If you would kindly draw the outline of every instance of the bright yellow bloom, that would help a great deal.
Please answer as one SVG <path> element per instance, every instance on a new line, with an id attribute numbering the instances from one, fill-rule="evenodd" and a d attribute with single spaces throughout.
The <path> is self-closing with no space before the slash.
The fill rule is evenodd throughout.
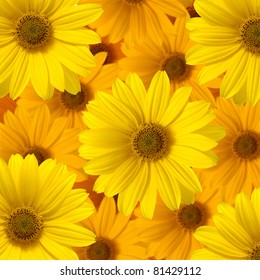
<path id="1" fill-rule="evenodd" d="M 154 77 L 147 92 L 140 78 L 135 74 L 130 74 L 124 83 L 119 79 L 112 85 L 113 95 L 101 92 L 96 95 L 96 99 L 90 102 L 87 106 L 88 112 L 84 113 L 83 119 L 89 129 L 80 134 L 80 140 L 83 144 L 79 150 L 80 156 L 88 160 L 84 168 L 86 173 L 92 175 L 100 175 L 95 184 L 93 189 L 99 193 L 103 192 L 109 197 L 118 194 L 118 203 L 119 211 L 126 215 L 130 215 L 139 201 L 142 212 L 147 218 L 152 218 L 156 202 L 157 190 L 168 207 L 173 210 L 178 208 L 189 192 L 195 193 L 201 191 L 200 182 L 190 166 L 208 168 L 217 164 L 217 158 L 211 149 L 217 145 L 217 141 L 225 135 L 223 129 L 209 124 L 215 117 L 208 102 L 204 101 L 187 102 L 190 96 L 191 88 L 181 88 L 172 95 L 170 91 L 170 84 L 169 79 L 165 71 L 158 71 Z"/>
<path id="2" fill-rule="evenodd" d="M 198 74 L 201 69 L 201 66 L 191 66 L 186 64 L 185 55 L 189 48 L 195 44 L 188 38 L 188 31 L 185 27 L 186 17 L 176 18 L 174 25 L 171 26 L 171 30 L 161 34 L 162 42 L 158 42 L 157 38 L 151 37 L 145 40 L 143 44 L 129 50 L 124 44 L 122 50 L 126 57 L 119 60 L 118 63 L 121 69 L 120 73 L 120 77 L 124 79 L 129 72 L 136 72 L 142 79 L 146 87 L 148 87 L 155 73 L 159 70 L 165 70 L 167 73 L 170 80 L 172 92 L 181 87 L 190 86 L 193 88 L 191 96 L 192 100 L 197 99 L 208 100 L 214 104 L 214 99 L 210 91 L 204 86 L 200 86 L 197 82 L 197 78 Z M 210 86 L 218 87 L 220 85 L 220 81 L 214 81 Z"/>
<path id="3" fill-rule="evenodd" d="M 30 80 L 37 94 L 44 99 L 48 99 L 52 97 L 55 88 L 61 91 L 65 90 L 75 94 L 80 90 L 80 87 L 77 74 L 87 77 L 90 68 L 95 66 L 95 61 L 86 44 L 94 44 L 100 42 L 100 38 L 95 32 L 84 27 L 93 22 L 101 15 L 102 11 L 101 6 L 96 4 L 82 5 L 75 5 L 79 1 L 73 0 L 66 1 L 62 0 L 8 0 L 6 1 L 1 1 L 0 20 L 1 24 L 0 29 L 0 79 L 1 93 L 5 94 L 9 92 L 12 99 L 16 99 L 24 89 Z"/>
<path id="4" fill-rule="evenodd" d="M 102 37 L 108 35 L 109 41 L 112 43 L 117 43 L 123 39 L 129 48 L 135 45 L 141 44 L 146 36 L 152 36 L 160 40 L 160 35 L 162 31 L 168 29 L 170 22 L 167 15 L 175 17 L 178 16 L 186 16 L 186 11 L 183 5 L 176 0 L 112 0 L 114 1 L 106 0 L 95 0 L 94 2 L 100 4 L 105 12 L 102 15 L 96 22 L 91 25 L 91 27 L 96 28 L 98 35 L 99 33 Z M 80 0 L 79 3 L 93 3 L 94 0 Z"/>
<path id="5" fill-rule="evenodd" d="M 171 211 L 164 205 L 159 198 L 157 202 L 154 216 L 152 220 L 143 219 L 139 209 L 136 209 L 135 214 L 138 218 L 133 221 L 141 241 L 148 247 L 148 255 L 152 256 L 156 259 L 190 259 L 191 254 L 193 251 L 202 247 L 201 243 L 196 240 L 193 236 L 194 231 L 200 226 L 212 224 L 212 217 L 216 212 L 216 206 L 221 201 L 219 193 L 217 189 L 213 189 L 208 181 L 202 182 L 201 180 L 203 192 L 196 195 L 194 200 L 190 205 L 182 204 L 179 210 Z"/>
<path id="6" fill-rule="evenodd" d="M 256 188 L 252 193 L 251 198 L 243 192 L 237 195 L 235 203 L 235 208 L 226 203 L 221 203 L 218 207 L 218 213 L 212 217 L 216 227 L 210 226 L 203 226 L 198 228 L 195 233 L 195 237 L 207 247 L 207 248 L 195 251 L 192 256 L 193 259 L 209 259 L 248 260 L 260 260 L 260 215 L 259 217 L 260 209 L 260 188 Z"/>
<path id="7" fill-rule="evenodd" d="M 216 115 L 215 123 L 225 128 L 226 132 L 226 136 L 220 141 L 218 146 L 214 150 L 219 159 L 218 165 L 212 168 L 202 171 L 204 177 L 212 182 L 212 187 L 217 188 L 221 188 L 224 201 L 233 204 L 236 194 L 243 191 L 250 194 L 252 190 L 252 186 L 256 187 L 260 185 L 260 101 L 253 107 L 246 103 L 245 105 L 239 106 L 235 104 L 232 100 L 227 100 L 223 98 L 217 98 L 215 111 Z"/>
<path id="8" fill-rule="evenodd" d="M 68 172 L 65 165 L 57 164 L 53 159 L 48 159 L 39 166 L 34 155 L 29 155 L 24 159 L 19 155 L 13 155 L 10 159 L 8 165 L 0 158 L 0 259 L 29 259 L 33 260 L 40 259 L 77 259 L 77 256 L 70 246 L 87 246 L 95 242 L 95 237 L 94 233 L 75 224 L 86 218 L 92 214 L 94 209 L 90 204 L 86 202 L 87 194 L 83 189 L 71 190 L 75 179 L 75 174 Z"/>
<path id="9" fill-rule="evenodd" d="M 74 128 L 87 129 L 82 119 L 82 112 L 86 110 L 86 105 L 90 100 L 94 99 L 95 95 L 98 90 L 111 91 L 112 82 L 116 79 L 118 72 L 118 66 L 114 63 L 103 65 L 108 55 L 104 52 L 95 54 L 96 67 L 92 69 L 89 76 L 85 78 L 83 77 L 79 77 L 80 81 L 81 89 L 75 96 L 67 92 L 63 92 L 55 91 L 53 98 L 49 100 L 43 100 L 35 94 L 35 91 L 32 86 L 29 85 L 22 94 L 17 103 L 19 106 L 23 106 L 29 110 L 34 114 L 33 111 L 43 104 L 47 104 L 50 110 L 52 118 L 62 117 L 66 117 L 68 122 L 68 127 Z"/>
<path id="10" fill-rule="evenodd" d="M 68 129 L 68 125 L 65 118 L 51 119 L 48 107 L 45 105 L 37 108 L 32 116 L 28 111 L 18 106 L 14 114 L 9 111 L 4 114 L 4 123 L 0 123 L 0 133 L 1 137 L 0 142 L 0 156 L 7 162 L 12 154 L 20 153 L 23 157 L 29 154 L 34 154 L 38 160 L 39 164 L 48 158 L 53 158 L 58 160 L 56 161 L 67 165 L 69 169 L 74 171 L 77 175 L 77 181 L 85 180 L 86 176 L 83 169 L 84 161 L 83 159 L 79 157 L 77 150 L 80 145 L 78 138 L 79 129 Z"/>
<path id="11" fill-rule="evenodd" d="M 129 217 L 126 217 L 116 211 L 116 206 L 114 198 L 105 198 L 102 201 L 98 210 L 91 216 L 79 224 L 92 231 L 96 234 L 96 243 L 93 244 L 87 247 L 75 248 L 75 250 L 81 260 L 126 260 L 147 259 L 145 247 L 139 245 L 139 240 L 132 222 Z"/>
<path id="12" fill-rule="evenodd" d="M 187 63 L 192 65 L 201 64 L 205 65 L 199 75 L 199 82 L 204 83 L 216 77 L 225 72 L 226 73 L 221 84 L 220 92 L 221 96 L 228 98 L 233 97 L 235 102 L 241 104 L 247 101 L 253 106 L 260 98 L 260 81 L 258 75 L 260 66 L 260 13 L 258 1 L 238 0 L 240 1 L 212 0 L 195 0 L 194 7 L 201 18 L 193 18 L 187 21 L 187 26 L 190 30 L 190 38 L 199 44 L 190 49 L 186 55 Z M 244 91 L 242 95 L 237 93 Z"/>

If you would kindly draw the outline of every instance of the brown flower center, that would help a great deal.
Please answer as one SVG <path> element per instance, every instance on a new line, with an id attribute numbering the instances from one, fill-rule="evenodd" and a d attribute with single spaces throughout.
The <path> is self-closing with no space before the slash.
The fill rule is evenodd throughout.
<path id="1" fill-rule="evenodd" d="M 206 223 L 206 214 L 205 207 L 196 201 L 194 204 L 188 205 L 184 205 L 178 210 L 177 211 L 177 219 L 180 226 L 186 229 L 193 230 Z"/>
<path id="2" fill-rule="evenodd" d="M 34 154 L 38 162 L 38 166 L 39 165 L 45 160 L 51 157 L 45 150 L 39 147 L 33 146 L 35 147 L 30 147 L 27 149 L 26 150 L 24 154 L 23 155 L 24 159 L 28 154 Z"/>
<path id="3" fill-rule="evenodd" d="M 260 52 L 260 17 L 257 17 L 252 15 L 244 21 L 241 25 L 239 29 L 239 34 L 240 38 L 239 40 L 242 46 L 248 51 L 254 54 L 259 54 Z"/>
<path id="4" fill-rule="evenodd" d="M 87 247 L 86 248 L 86 253 L 87 259 L 94 260 L 106 260 L 113 259 L 114 254 L 113 249 L 113 247 L 110 241 L 107 240 L 102 238 L 97 238 L 96 242 L 93 244 Z"/>
<path id="5" fill-rule="evenodd" d="M 14 35 L 17 41 L 24 49 L 29 50 L 35 50 L 45 46 L 48 44 L 52 36 L 52 28 L 50 23 L 48 19 L 45 15 L 34 13 L 36 12 L 29 11 L 17 19 L 14 26 L 15 30 Z"/>
<path id="6" fill-rule="evenodd" d="M 90 96 L 90 92 L 89 88 L 85 85 L 81 84 L 81 91 L 74 95 L 66 91 L 60 93 L 60 101 L 63 106 L 68 109 L 76 111 L 81 111 L 86 109 L 86 105 L 91 98 Z"/>
<path id="7" fill-rule="evenodd" d="M 239 135 L 237 136 L 233 142 L 233 150 L 235 154 L 236 155 L 240 158 L 250 160 L 257 158 L 260 154 L 260 137 L 257 133 L 250 131 L 244 131 Z"/>
<path id="8" fill-rule="evenodd" d="M 165 70 L 168 75 L 169 79 L 173 81 L 177 81 L 179 82 L 185 79 L 189 75 L 190 71 L 190 66 L 186 64 L 185 56 L 182 54 L 178 53 L 174 53 L 170 55 L 162 62 L 161 69 L 161 70 Z"/>
<path id="9" fill-rule="evenodd" d="M 29 207 L 21 206 L 23 207 L 18 207 L 13 210 L 10 215 L 6 220 L 5 225 L 7 236 L 14 242 L 19 245 L 33 243 L 39 239 L 42 233 L 43 229 L 43 222 L 42 218 L 33 208 Z"/>
<path id="10" fill-rule="evenodd" d="M 255 242 L 255 243 L 253 247 L 250 251 L 248 257 L 249 260 L 260 260 L 260 241 L 259 241 Z"/>
<path id="11" fill-rule="evenodd" d="M 142 158 L 143 160 L 152 161 L 158 160 L 164 157 L 168 151 L 168 137 L 165 129 L 156 124 L 142 124 L 131 136 L 131 147 L 133 154 L 137 156 Z"/>

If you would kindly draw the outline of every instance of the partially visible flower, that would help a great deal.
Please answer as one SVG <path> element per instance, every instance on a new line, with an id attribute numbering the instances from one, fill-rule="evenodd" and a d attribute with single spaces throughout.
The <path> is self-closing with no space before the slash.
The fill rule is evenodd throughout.
<path id="1" fill-rule="evenodd" d="M 194 232 L 199 226 L 212 224 L 211 218 L 214 213 L 215 215 L 217 204 L 221 201 L 219 191 L 211 187 L 209 181 L 201 182 L 203 190 L 201 194 L 196 194 L 194 201 L 190 204 L 182 204 L 180 209 L 173 211 L 169 209 L 162 203 L 161 199 L 158 199 L 155 210 L 154 216 L 152 220 L 147 220 L 142 217 L 139 207 L 134 212 L 137 217 L 134 221 L 135 226 L 141 241 L 148 247 L 148 255 L 152 256 L 156 259 L 190 259 L 191 253 L 195 250 L 201 248 L 202 244 L 193 237 Z"/>
<path id="2" fill-rule="evenodd" d="M 190 88 L 180 88 L 171 96 L 170 91 L 170 81 L 165 71 L 158 71 L 155 75 L 147 92 L 140 78 L 135 74 L 130 74 L 124 83 L 118 79 L 112 87 L 113 95 L 101 92 L 96 95 L 96 99 L 90 102 L 87 106 L 88 112 L 84 112 L 83 119 L 89 129 L 80 134 L 80 140 L 83 144 L 79 149 L 80 156 L 88 160 L 84 168 L 86 173 L 92 175 L 100 175 L 95 184 L 93 189 L 99 193 L 103 192 L 109 197 L 118 194 L 118 203 L 119 211 L 125 215 L 130 215 L 139 201 L 142 212 L 147 218 L 152 218 L 156 202 L 157 192 L 161 195 L 162 199 L 169 209 L 173 210 L 178 209 L 182 201 L 186 201 L 195 193 L 201 191 L 201 185 L 196 175 L 190 167 L 209 168 L 217 164 L 217 158 L 211 150 L 224 135 L 223 128 L 209 124 L 215 117 L 209 103 L 205 101 L 188 102 L 191 90 Z"/>
<path id="3" fill-rule="evenodd" d="M 123 39 L 129 48 L 142 43 L 146 36 L 153 36 L 159 40 L 161 32 L 168 29 L 170 22 L 167 15 L 175 17 L 181 17 L 186 15 L 186 11 L 183 5 L 176 0 L 115 0 L 111 1 L 103 0 L 95 0 L 95 3 L 99 4 L 103 7 L 104 12 L 98 20 L 89 26 L 96 28 L 98 34 L 102 36 L 108 36 L 110 43 L 117 43 Z M 93 0 L 80 0 L 79 3 L 93 3 Z"/>
<path id="4" fill-rule="evenodd" d="M 51 119 L 48 107 L 45 105 L 37 108 L 32 117 L 28 111 L 18 106 L 14 114 L 9 111 L 6 112 L 4 116 L 4 122 L 0 124 L 1 145 L 0 146 L 0 155 L 7 163 L 12 154 L 20 153 L 24 157 L 28 154 L 35 154 L 39 164 L 50 157 L 58 160 L 56 161 L 67 165 L 69 169 L 74 171 L 77 175 L 77 181 L 85 180 L 86 176 L 83 169 L 84 159 L 80 158 L 77 151 L 80 144 L 78 139 L 79 129 L 68 129 L 68 126 L 66 118 L 62 118 Z"/>
<path id="5" fill-rule="evenodd" d="M 145 248 L 139 244 L 139 239 L 133 226 L 130 216 L 126 217 L 119 213 L 117 213 L 116 206 L 114 198 L 104 198 L 101 203 L 98 210 L 90 217 L 79 224 L 92 231 L 96 234 L 96 242 L 90 246 L 74 249 L 81 260 L 128 260 L 147 259 L 145 252 Z"/>
<path id="6" fill-rule="evenodd" d="M 98 90 L 111 91 L 112 82 L 116 79 L 119 70 L 117 65 L 114 63 L 103 65 L 108 55 L 104 52 L 100 52 L 95 55 L 96 67 L 92 69 L 90 74 L 87 78 L 79 77 L 81 89 L 77 94 L 73 95 L 66 91 L 64 92 L 55 91 L 53 98 L 49 100 L 43 100 L 35 94 L 35 92 L 32 86 L 28 86 L 22 94 L 17 103 L 20 106 L 24 107 L 30 111 L 34 114 L 34 110 L 43 104 L 47 104 L 50 110 L 52 118 L 62 117 L 66 117 L 68 122 L 68 127 L 74 128 L 87 129 L 82 119 L 82 112 L 86 110 L 86 105 L 90 100 L 94 99 L 95 95 Z"/>
<path id="7" fill-rule="evenodd" d="M 257 187 L 260 183 L 260 101 L 253 107 L 247 103 L 241 106 L 236 105 L 232 100 L 227 100 L 221 97 L 216 100 L 215 112 L 216 114 L 215 124 L 219 125 L 225 128 L 226 132 L 226 136 L 220 141 L 218 146 L 214 150 L 219 159 L 218 165 L 214 167 L 202 171 L 203 176 L 212 182 L 212 187 L 221 188 L 224 201 L 233 204 L 236 194 L 243 191 L 250 195 L 252 190 L 252 186 Z"/>
<path id="8" fill-rule="evenodd" d="M 259 34 L 260 26 L 260 13 L 258 1 L 253 1 L 243 0 L 239 1 L 213 0 L 196 0 L 194 3 L 195 10 L 200 16 L 188 20 L 186 25 L 190 31 L 190 38 L 198 44 L 194 46 L 186 53 L 186 58 L 187 64 L 193 65 L 202 64 L 204 66 L 199 75 L 199 83 L 205 83 L 222 74 L 225 73 L 220 89 L 220 96 L 227 98 L 233 98 L 236 104 L 242 104 L 247 101 L 250 105 L 255 105 L 260 98 L 260 81 L 258 76 L 260 61 L 260 38 Z"/>
<path id="9" fill-rule="evenodd" d="M 35 155 L 27 155 L 24 160 L 19 154 L 11 156 L 7 166 L 4 160 L 0 159 L 0 259 L 5 260 L 12 260 L 27 259 L 32 260 L 55 259 L 67 260 L 68 259 L 79 259 L 71 247 L 74 246 L 87 246 L 95 242 L 95 237 L 94 233 L 76 224 L 78 222 L 85 219 L 93 213 L 93 208 L 91 204 L 86 202 L 87 196 L 86 192 L 82 189 L 72 190 L 73 183 L 75 182 L 75 174 L 68 172 L 65 165 L 57 164 L 53 159 L 48 159 L 39 166 Z"/>
<path id="10" fill-rule="evenodd" d="M 183 18 L 177 18 L 171 28 L 167 33 L 161 33 L 161 42 L 152 36 L 146 39 L 142 45 L 129 49 L 123 44 L 122 46 L 122 50 L 126 57 L 119 60 L 118 63 L 121 69 L 120 76 L 123 80 L 129 72 L 136 72 L 142 79 L 146 87 L 148 87 L 155 73 L 159 70 L 165 70 L 170 80 L 171 88 L 172 92 L 181 87 L 187 86 L 191 86 L 193 89 L 191 96 L 192 99 L 196 99 L 209 100 L 210 102 L 214 102 L 214 98 L 206 86 L 199 85 L 197 82 L 197 76 L 202 67 L 197 65 L 193 66 L 186 64 L 185 55 L 189 48 L 195 44 L 189 38 L 189 31 L 185 28 L 186 18 L 182 17 Z M 215 87 L 219 87 L 220 83 L 220 77 L 212 82 L 207 86 Z"/>
<path id="11" fill-rule="evenodd" d="M 49 0 L 35 0 L 21 1 L 9 0 L 1 2 L 0 19 L 1 24 L 0 29 L 0 34 L 1 38 L 0 45 L 0 76 L 1 98 L 9 92 L 12 99 L 16 99 L 19 96 L 30 80 L 37 94 L 44 99 L 51 99 L 55 88 L 61 91 L 66 90 L 75 95 L 80 89 L 80 86 L 77 74 L 84 76 L 89 75 L 89 69 L 95 66 L 95 59 L 85 44 L 94 44 L 100 42 L 100 38 L 95 32 L 83 27 L 95 21 L 102 13 L 101 6 L 96 4 L 80 5 L 75 4 L 79 1 Z"/>
<path id="12" fill-rule="evenodd" d="M 192 256 L 192 259 L 208 259 L 245 260 L 260 260 L 260 218 L 259 214 L 260 208 L 260 187 L 253 190 L 251 197 L 251 201 L 249 196 L 244 193 L 239 193 L 236 198 L 235 207 L 233 207 L 226 203 L 221 203 L 218 207 L 218 213 L 212 217 L 215 225 L 216 226 L 203 226 L 198 228 L 195 233 L 195 237 L 208 248 L 206 248 L 195 251 Z"/>

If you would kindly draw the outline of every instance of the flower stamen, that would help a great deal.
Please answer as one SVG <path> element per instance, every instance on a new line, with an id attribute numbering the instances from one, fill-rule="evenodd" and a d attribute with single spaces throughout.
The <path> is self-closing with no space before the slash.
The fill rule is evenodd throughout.
<path id="1" fill-rule="evenodd" d="M 29 207 L 22 206 L 14 209 L 6 220 L 5 224 L 7 236 L 14 242 L 19 245 L 27 244 L 36 242 L 40 237 L 42 233 L 43 229 L 43 219 L 33 208 Z"/>
<path id="2" fill-rule="evenodd" d="M 49 42 L 52 36 L 52 28 L 50 23 L 48 19 L 45 15 L 34 13 L 36 12 L 29 11 L 17 19 L 14 26 L 15 30 L 14 35 L 17 41 L 24 49 L 29 50 L 35 50 L 46 46 Z"/>

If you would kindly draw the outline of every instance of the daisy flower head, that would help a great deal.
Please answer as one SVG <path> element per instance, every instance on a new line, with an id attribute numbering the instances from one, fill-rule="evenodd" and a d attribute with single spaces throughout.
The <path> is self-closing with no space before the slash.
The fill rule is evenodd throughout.
<path id="1" fill-rule="evenodd" d="M 60 0 L 36 0 L 20 1 L 8 0 L 1 3 L 0 19 L 1 23 L 0 32 L 1 39 L 0 46 L 1 51 L 0 66 L 0 85 L 4 88 L 0 91 L 9 92 L 12 99 L 17 99 L 30 80 L 38 95 L 47 100 L 53 96 L 54 87 L 61 91 L 67 90 L 74 95 L 79 91 L 79 83 L 77 75 L 87 76 L 89 73 L 89 69 L 95 66 L 95 61 L 86 44 L 94 44 L 100 42 L 100 38 L 95 32 L 84 27 L 94 21 L 101 15 L 102 11 L 101 6 L 96 4 L 80 5 L 76 5 L 77 1 L 73 0 L 66 1 Z"/>
<path id="2" fill-rule="evenodd" d="M 97 3 L 101 5 L 104 11 L 100 18 L 94 23 L 89 26 L 96 28 L 97 33 L 103 37 L 108 35 L 109 41 L 112 43 L 116 43 L 123 40 L 129 48 L 141 44 L 147 35 L 153 36 L 160 40 L 160 33 L 164 30 L 168 29 L 170 22 L 169 18 L 166 16 L 181 17 L 186 16 L 186 11 L 183 5 L 176 0 L 116 0 L 112 1 L 108 0 L 80 0 L 79 3 Z"/>
<path id="3" fill-rule="evenodd" d="M 92 68 L 89 75 L 86 77 L 79 76 L 80 86 L 80 90 L 74 95 L 66 91 L 62 92 L 55 90 L 53 97 L 48 100 L 44 100 L 35 94 L 35 91 L 32 85 L 28 85 L 21 95 L 17 102 L 18 106 L 24 107 L 33 114 L 38 107 L 44 104 L 48 106 L 52 118 L 65 117 L 68 123 L 68 127 L 72 128 L 87 129 L 82 119 L 82 112 L 86 110 L 86 105 L 90 100 L 94 99 L 95 95 L 98 90 L 107 91 L 111 91 L 112 83 L 116 78 L 119 70 L 116 63 L 111 63 L 104 65 L 107 57 L 107 53 L 103 51 L 95 55 L 96 67 Z"/>
<path id="4" fill-rule="evenodd" d="M 39 166 L 35 155 L 28 155 L 23 159 L 21 155 L 16 154 L 11 157 L 7 165 L 3 159 L 0 159 L 0 259 L 8 260 L 13 259 L 29 259 L 33 260 L 50 259 L 79 259 L 73 250 L 71 246 L 87 246 L 95 242 L 95 237 L 94 233 L 76 224 L 80 221 L 85 219 L 93 213 L 94 209 L 91 204 L 86 202 L 87 198 L 87 194 L 83 189 L 71 190 L 75 180 L 75 174 L 68 172 L 65 165 L 57 164 L 55 160 L 49 159 L 44 162 Z"/>
<path id="5" fill-rule="evenodd" d="M 95 192 L 103 192 L 109 197 L 118 194 L 118 203 L 119 211 L 125 215 L 130 215 L 139 201 L 143 215 L 152 219 L 158 191 L 164 202 L 171 209 L 177 209 L 185 198 L 186 194 L 190 192 L 195 193 L 201 191 L 201 185 L 191 167 L 208 168 L 217 164 L 217 157 L 210 149 L 216 146 L 218 140 L 224 136 L 224 130 L 216 126 L 214 128 L 210 123 L 215 117 L 209 103 L 205 101 L 188 102 L 191 88 L 181 88 L 171 95 L 169 79 L 165 71 L 158 71 L 155 75 L 147 92 L 140 78 L 135 74 L 130 74 L 126 79 L 125 83 L 118 79 L 112 86 L 113 95 L 101 92 L 96 95 L 96 99 L 87 104 L 88 112 L 84 112 L 83 119 L 89 129 L 80 134 L 79 139 L 83 144 L 79 149 L 80 156 L 88 160 L 84 167 L 86 173 L 92 175 L 100 175 L 94 186 Z"/>
<path id="6" fill-rule="evenodd" d="M 80 144 L 78 137 L 80 130 L 75 128 L 68 128 L 68 124 L 66 118 L 63 117 L 52 119 L 48 107 L 45 105 L 37 108 L 32 116 L 27 110 L 18 106 L 14 113 L 7 111 L 4 115 L 4 121 L 0 125 L 1 144 L 0 147 L 0 155 L 7 163 L 12 154 L 20 154 L 24 157 L 29 154 L 34 154 L 40 164 L 47 159 L 50 158 L 56 159 L 58 162 L 66 164 L 70 170 L 77 174 L 77 181 L 81 181 L 86 179 L 86 175 L 83 169 L 84 161 L 78 154 L 78 148 Z"/>
<path id="7" fill-rule="evenodd" d="M 196 0 L 194 6 L 200 17 L 193 18 L 187 21 L 187 26 L 190 31 L 190 38 L 198 44 L 190 49 L 186 55 L 187 63 L 192 65 L 199 64 L 203 64 L 204 66 L 198 77 L 200 83 L 204 83 L 221 74 L 225 73 L 220 89 L 220 94 L 222 97 L 229 98 L 233 97 L 236 102 L 242 104 L 244 100 L 235 96 L 242 90 L 244 90 L 244 97 L 251 105 L 255 105 L 260 98 L 260 85 L 258 76 L 260 61 L 260 31 L 260 13 L 257 1 L 250 1 L 244 0 L 240 1 L 222 0 L 217 1 L 211 0 Z"/>
<path id="8" fill-rule="evenodd" d="M 216 106 L 214 110 L 216 114 L 216 117 L 214 123 L 225 128 L 226 132 L 226 136 L 220 140 L 219 145 L 213 149 L 219 159 L 217 166 L 202 171 L 202 176 L 206 178 L 212 182 L 212 187 L 221 189 L 224 202 L 233 203 L 237 193 L 242 192 L 251 193 L 253 187 L 260 185 L 260 122 L 260 101 L 254 107 L 246 103 L 241 106 L 235 104 L 233 100 L 228 100 L 222 97 L 221 97 L 216 100 Z"/>
<path id="9" fill-rule="evenodd" d="M 128 49 L 125 44 L 122 44 L 122 50 L 125 55 L 126 56 L 118 61 L 121 70 L 119 75 L 123 80 L 127 75 L 128 73 L 133 72 L 137 73 L 142 79 L 146 87 L 148 87 L 155 73 L 159 70 L 165 70 L 170 80 L 171 87 L 171 91 L 174 91 L 180 87 L 191 86 L 193 89 L 191 96 L 192 99 L 197 99 L 208 100 L 214 103 L 214 98 L 207 88 L 206 86 L 199 85 L 197 82 L 197 76 L 202 67 L 199 65 L 188 65 L 185 59 L 185 55 L 190 48 L 194 43 L 189 38 L 189 33 L 185 26 L 186 20 L 185 16 L 180 18 L 176 18 L 174 25 L 171 25 L 170 31 L 161 33 L 161 43 L 153 36 L 146 39 L 143 44 L 134 48 Z M 219 87 L 220 81 L 216 79 L 208 85 L 214 87 Z"/>
<path id="10" fill-rule="evenodd" d="M 131 222 L 130 216 L 126 217 L 117 212 L 116 205 L 114 198 L 110 198 L 104 197 L 97 211 L 88 218 L 79 224 L 83 226 L 96 234 L 96 242 L 90 246 L 74 249 L 81 260 L 135 260 L 139 259 L 142 260 L 147 259 L 146 251 L 145 247 L 141 246 L 132 221 Z"/>
<path id="11" fill-rule="evenodd" d="M 213 216 L 213 219 L 215 226 L 203 226 L 198 228 L 194 234 L 197 239 L 207 247 L 196 251 L 192 255 L 192 259 L 208 259 L 241 260 L 260 260 L 260 218 L 259 214 L 260 198 L 260 188 L 255 188 L 250 196 L 244 193 L 240 193 L 237 195 L 234 207 L 224 202 L 219 204 L 217 214 Z"/>
<path id="12" fill-rule="evenodd" d="M 139 207 L 135 209 L 134 213 L 137 217 L 134 221 L 135 226 L 141 241 L 148 247 L 148 256 L 152 256 L 156 259 L 190 259 L 191 253 L 195 250 L 202 248 L 204 246 L 194 238 L 193 235 L 195 231 L 199 226 L 212 224 L 212 217 L 216 212 L 217 205 L 221 200 L 218 190 L 210 187 L 208 182 L 204 182 L 200 179 L 203 189 L 202 193 L 196 194 L 192 203 L 188 204 L 181 204 L 181 207 L 177 210 L 169 210 L 158 196 L 158 198 L 153 219 L 149 220 L 145 219 L 142 215 Z"/>

